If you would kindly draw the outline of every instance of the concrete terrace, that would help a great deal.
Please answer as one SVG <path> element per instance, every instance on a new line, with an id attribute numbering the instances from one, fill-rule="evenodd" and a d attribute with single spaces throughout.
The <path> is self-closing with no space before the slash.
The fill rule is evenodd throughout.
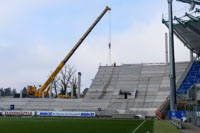
<path id="1" fill-rule="evenodd" d="M 163 103 L 166 98 L 170 93 L 169 72 L 169 66 L 162 64 L 126 64 L 114 67 L 110 66 L 100 66 L 96 75 L 84 99 L 53 99 L 46 98 L 42 99 L 32 98 L 25 98 L 21 99 L 15 98 L 0 98 L 0 110 L 4 110 L 9 109 L 10 104 L 15 104 L 15 108 L 19 110 L 48 110 L 71 111 L 94 111 L 98 114 L 104 115 L 121 114 L 130 114 L 151 116 L 155 116 L 155 110 Z M 187 72 L 189 66 L 189 62 L 177 62 L 176 65 L 176 80 L 178 83 L 183 79 L 185 72 Z M 129 95 L 127 99 L 124 99 L 124 96 L 118 95 L 120 91 L 136 92 L 135 98 Z M 103 111 L 97 111 L 99 107 Z"/>

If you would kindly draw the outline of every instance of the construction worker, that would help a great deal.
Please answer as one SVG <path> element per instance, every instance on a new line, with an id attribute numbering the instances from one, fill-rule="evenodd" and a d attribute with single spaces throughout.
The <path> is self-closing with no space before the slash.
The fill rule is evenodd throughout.
<path id="1" fill-rule="evenodd" d="M 114 62 L 114 67 L 116 67 L 116 62 Z"/>

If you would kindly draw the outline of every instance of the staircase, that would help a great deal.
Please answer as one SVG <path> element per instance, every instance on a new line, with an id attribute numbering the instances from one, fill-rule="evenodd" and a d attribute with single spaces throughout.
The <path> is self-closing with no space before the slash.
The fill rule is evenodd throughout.
<path id="1" fill-rule="evenodd" d="M 110 77 L 108 80 L 108 81 L 104 87 L 101 94 L 98 98 L 99 99 L 101 99 L 106 95 L 107 89 L 111 82 L 115 69 L 115 68 L 114 66 Z"/>
<path id="2" fill-rule="evenodd" d="M 170 101 L 170 97 L 168 96 L 162 104 L 159 109 L 156 110 L 156 115 L 159 119 L 163 119 L 164 117 L 167 112 L 166 113 L 167 108 L 169 108 L 170 103 L 169 105 Z"/>

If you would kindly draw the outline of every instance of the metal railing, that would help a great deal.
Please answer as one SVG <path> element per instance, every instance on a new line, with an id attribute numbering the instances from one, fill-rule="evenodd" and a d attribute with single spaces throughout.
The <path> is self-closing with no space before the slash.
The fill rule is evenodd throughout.
<path id="1" fill-rule="evenodd" d="M 180 119 L 173 117 L 172 118 L 171 123 L 175 126 L 180 129 L 182 129 L 182 123 L 181 119 Z"/>

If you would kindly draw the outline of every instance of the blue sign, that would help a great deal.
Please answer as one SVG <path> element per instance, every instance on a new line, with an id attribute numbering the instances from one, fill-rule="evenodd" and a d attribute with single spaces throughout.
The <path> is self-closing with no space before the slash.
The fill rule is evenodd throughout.
<path id="1" fill-rule="evenodd" d="M 169 111 L 169 118 L 171 121 L 172 117 L 178 118 L 182 120 L 184 116 L 185 118 L 186 116 L 186 111 Z"/>
<path id="2" fill-rule="evenodd" d="M 98 108 L 98 111 L 102 111 L 102 109 L 100 108 Z"/>
<path id="3" fill-rule="evenodd" d="M 91 113 L 87 112 L 83 112 L 82 111 L 81 116 L 90 117 L 95 117 L 95 113 L 93 112 Z"/>
<path id="4" fill-rule="evenodd" d="M 14 110 L 15 106 L 14 105 L 10 105 L 10 110 Z"/>
<path id="5" fill-rule="evenodd" d="M 40 116 L 52 116 L 52 112 L 40 112 Z"/>

